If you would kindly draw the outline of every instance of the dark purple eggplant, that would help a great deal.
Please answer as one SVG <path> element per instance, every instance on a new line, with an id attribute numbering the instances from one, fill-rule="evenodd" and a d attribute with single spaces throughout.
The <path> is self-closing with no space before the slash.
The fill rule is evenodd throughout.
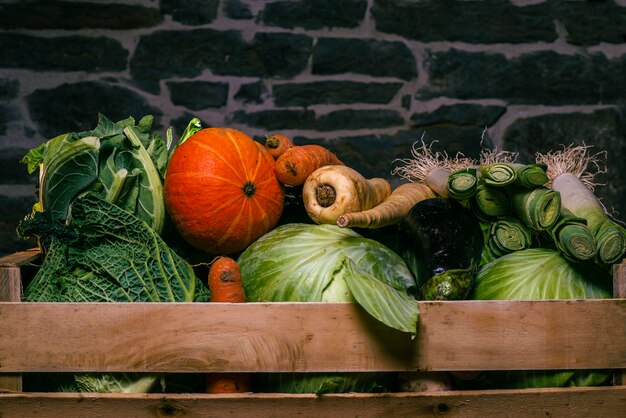
<path id="1" fill-rule="evenodd" d="M 424 300 L 454 300 L 465 299 L 472 287 L 481 259 L 484 242 L 483 234 L 478 220 L 471 211 L 455 200 L 437 197 L 424 200 L 414 205 L 406 217 L 399 225 L 399 252 L 414 275 L 421 293 L 420 298 Z"/>

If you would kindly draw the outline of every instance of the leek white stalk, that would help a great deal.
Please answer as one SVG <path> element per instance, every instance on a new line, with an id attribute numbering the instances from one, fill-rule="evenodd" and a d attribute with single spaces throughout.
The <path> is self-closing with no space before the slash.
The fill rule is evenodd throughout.
<path id="1" fill-rule="evenodd" d="M 599 168 L 599 154 L 592 155 L 588 152 L 589 146 L 583 145 L 581 146 L 570 146 L 562 150 L 545 154 L 537 154 L 537 162 L 546 164 L 548 176 L 551 182 L 552 189 L 561 193 L 561 205 L 567 209 L 575 216 L 586 219 L 587 225 L 596 239 L 597 252 L 596 261 L 608 264 L 612 264 L 620 261 L 626 252 L 626 230 L 608 215 L 604 207 L 593 191 L 595 173 L 590 170 L 594 168 Z"/>

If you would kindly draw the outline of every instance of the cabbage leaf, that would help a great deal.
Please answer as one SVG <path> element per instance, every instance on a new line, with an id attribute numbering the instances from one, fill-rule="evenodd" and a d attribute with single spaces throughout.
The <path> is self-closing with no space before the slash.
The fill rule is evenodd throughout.
<path id="1" fill-rule="evenodd" d="M 275 228 L 250 245 L 238 258 L 247 300 L 253 302 L 355 302 L 372 316 L 388 326 L 412 335 L 416 334 L 419 311 L 414 295 L 416 288 L 415 279 L 400 256 L 379 242 L 362 236 L 349 228 L 341 228 L 334 225 L 319 225 L 296 223 L 288 223 Z M 259 376 L 259 391 L 297 393 L 378 392 L 392 390 L 393 374 L 387 373 L 268 373 Z"/>
<path id="2" fill-rule="evenodd" d="M 162 232 L 165 220 L 165 206 L 163 196 L 163 182 L 168 160 L 167 145 L 158 133 L 151 132 L 154 117 L 147 115 L 137 122 L 132 117 L 116 122 L 111 121 L 100 113 L 97 126 L 92 130 L 81 132 L 72 132 L 60 135 L 29 151 L 21 161 L 27 165 L 30 174 L 39 167 L 40 171 L 39 199 L 36 210 L 47 212 L 50 220 L 56 222 L 64 222 L 70 218 L 69 207 L 73 200 L 82 193 L 89 190 L 96 191 L 109 201 L 129 211 L 144 221 L 158 233 Z M 28 217 L 22 222 L 27 222 L 32 218 Z"/>
<path id="3" fill-rule="evenodd" d="M 258 239 L 243 252 L 238 259 L 248 300 L 258 302 L 356 302 L 377 319 L 391 327 L 414 335 L 419 314 L 418 306 L 412 293 L 415 289 L 415 280 L 401 257 L 379 242 L 364 237 L 349 228 L 340 228 L 334 225 L 319 225 L 292 223 L 279 226 Z"/>
<path id="4" fill-rule="evenodd" d="M 71 207 L 76 239 L 68 244 L 54 240 L 41 268 L 24 292 L 24 301 L 37 302 L 184 302 L 208 299 L 208 290 L 196 277 L 192 267 L 167 246 L 163 240 L 144 222 L 120 208 L 107 202 L 95 194 L 89 193 L 75 199 Z"/>
<path id="5" fill-rule="evenodd" d="M 64 241 L 54 238 L 41 267 L 24 291 L 23 302 L 178 302 L 209 301 L 209 291 L 196 276 L 191 266 L 166 245 L 156 232 L 147 224 L 132 214 L 106 201 L 96 194 L 90 193 L 76 197 L 71 206 L 73 229 L 76 233 L 74 239 Z M 51 386 L 60 391 L 133 392 L 143 392 L 151 390 L 163 379 L 157 374 L 114 373 L 110 374 L 89 373 L 72 375 L 55 375 L 52 379 L 40 376 L 28 376 L 27 383 L 47 391 Z"/>
<path id="6" fill-rule="evenodd" d="M 593 263 L 576 263 L 569 261 L 556 250 L 544 248 L 531 248 L 510 253 L 482 266 L 477 275 L 471 299 L 482 300 L 537 300 L 560 299 L 598 299 L 611 297 L 612 278 L 608 270 L 602 269 Z M 610 378 L 612 372 L 603 370 L 592 371 L 582 370 L 553 370 L 540 371 L 531 370 L 527 371 L 496 371 L 485 373 L 481 383 L 488 388 L 528 388 L 602 385 Z"/>

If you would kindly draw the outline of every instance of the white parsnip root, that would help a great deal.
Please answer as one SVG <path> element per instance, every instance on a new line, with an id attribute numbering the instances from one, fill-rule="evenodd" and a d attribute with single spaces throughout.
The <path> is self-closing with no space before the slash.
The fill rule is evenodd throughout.
<path id="1" fill-rule="evenodd" d="M 336 224 L 338 216 L 348 213 L 364 211 L 373 208 L 387 199 L 391 193 L 391 186 L 387 180 L 380 178 L 367 179 L 355 170 L 347 166 L 335 165 L 328 165 L 315 170 L 306 180 L 303 186 L 302 195 L 305 208 L 310 218 L 317 224 Z"/>
<path id="2" fill-rule="evenodd" d="M 424 184 L 418 183 L 405 183 L 395 188 L 385 201 L 371 209 L 359 212 L 348 213 L 341 215 L 337 218 L 337 225 L 341 227 L 355 227 L 375 229 L 399 223 L 403 219 L 407 216 L 412 207 L 417 203 L 423 200 L 436 197 L 436 193 L 429 187 Z"/>

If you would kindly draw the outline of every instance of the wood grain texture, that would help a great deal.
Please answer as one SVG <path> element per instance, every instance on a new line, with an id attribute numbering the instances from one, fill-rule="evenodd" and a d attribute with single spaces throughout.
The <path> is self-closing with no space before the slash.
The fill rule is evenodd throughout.
<path id="1" fill-rule="evenodd" d="M 613 265 L 613 297 L 618 298 L 626 298 L 626 261 L 622 262 L 623 263 Z"/>
<path id="2" fill-rule="evenodd" d="M 21 280 L 20 269 L 17 267 L 0 267 L 0 302 L 19 302 L 21 299 Z M 22 390 L 22 378 L 20 374 L 16 373 L 10 374 L 0 374 L 0 392 L 18 392 Z M 5 339 L 12 334 L 0 333 L 0 338 Z M 0 320 L 4 320 L 3 319 L 0 315 Z"/>
<path id="3" fill-rule="evenodd" d="M 415 340 L 377 322 L 356 305 L 348 303 L 248 303 L 244 304 L 142 303 L 38 303 L 0 304 L 0 334 L 12 337 L 0 339 L 0 372 L 55 371 L 163 371 L 167 372 L 258 371 L 290 371 L 301 372 L 326 371 L 463 370 L 626 368 L 626 300 L 578 300 L 574 301 L 483 301 L 419 302 L 421 316 Z"/>
<path id="4" fill-rule="evenodd" d="M 26 251 L 20 252 L 8 255 L 0 258 L 0 267 L 20 267 L 26 265 L 35 261 L 41 257 L 41 252 L 37 249 L 33 249 Z"/>
<path id="5" fill-rule="evenodd" d="M 626 298 L 626 260 L 621 263 L 613 265 L 613 297 L 618 298 Z M 614 384 L 619 385 L 626 383 L 626 368 L 624 369 L 615 371 L 613 381 L 614 379 Z"/>
<path id="6" fill-rule="evenodd" d="M 329 418 L 358 417 L 414 417 L 429 416 L 499 418 L 504 417 L 599 418 L 623 416 L 626 406 L 626 386 L 614 387 L 474 391 L 379 394 L 337 394 L 321 395 L 253 394 L 207 395 L 195 394 L 166 395 L 154 394 L 145 395 L 93 394 L 22 394 L 0 395 L 0 410 L 3 418 L 21 418 L 29 416 L 61 416 L 65 418 L 73 418 L 90 416 L 105 417 L 126 417 L 149 418 L 170 416 L 255 418 L 264 417 L 290 417 L 300 416 Z"/>

